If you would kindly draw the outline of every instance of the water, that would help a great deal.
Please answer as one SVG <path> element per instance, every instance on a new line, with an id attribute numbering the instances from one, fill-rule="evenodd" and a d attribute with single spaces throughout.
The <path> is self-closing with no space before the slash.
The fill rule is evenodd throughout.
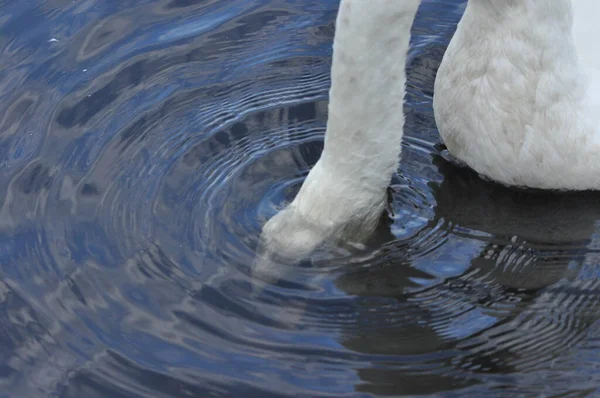
<path id="1" fill-rule="evenodd" d="M 465 1 L 425 0 L 417 18 L 409 64 L 407 123 L 402 163 L 393 183 L 393 220 L 382 227 L 372 250 L 286 270 L 286 279 L 253 294 L 249 270 L 261 224 L 291 198 L 320 154 L 325 123 L 333 25 L 338 3 L 333 0 L 0 0 L 0 397 L 263 397 L 484 396 L 488 397 L 547 396 L 582 397 L 600 394 L 600 254 L 600 196 L 592 194 L 552 194 L 507 190 L 445 161 L 430 104 L 435 73 Z"/>

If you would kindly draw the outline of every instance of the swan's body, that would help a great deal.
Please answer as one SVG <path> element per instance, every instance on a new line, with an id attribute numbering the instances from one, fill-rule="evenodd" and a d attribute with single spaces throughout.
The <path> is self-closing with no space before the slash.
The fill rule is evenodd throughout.
<path id="1" fill-rule="evenodd" d="M 291 260 L 299 260 L 324 243 L 335 243 L 341 240 L 360 243 L 370 236 L 377 225 L 386 204 L 386 190 L 398 164 L 404 125 L 403 102 L 405 90 L 405 64 L 410 38 L 410 31 L 420 0 L 341 0 L 335 32 L 328 122 L 325 137 L 324 149 L 320 159 L 310 172 L 292 203 L 268 221 L 263 228 L 259 250 L 263 260 L 276 256 Z M 258 261 L 259 271 L 268 265 L 270 261 Z"/>
<path id="2" fill-rule="evenodd" d="M 437 126 L 451 154 L 481 174 L 504 184 L 547 189 L 600 189 L 600 47 L 598 43 L 600 3 L 596 0 L 470 0 L 438 71 L 434 92 L 434 107 Z"/>

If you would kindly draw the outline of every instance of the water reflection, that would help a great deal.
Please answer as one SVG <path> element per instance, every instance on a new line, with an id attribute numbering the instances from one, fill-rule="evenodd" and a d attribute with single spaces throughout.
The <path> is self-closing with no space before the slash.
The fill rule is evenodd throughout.
<path id="1" fill-rule="evenodd" d="M 326 119 L 331 46 L 338 0 L 250 0 L 0 1 L 0 300 L 0 397 L 145 397 L 149 396 L 318 397 L 364 397 L 401 394 L 496 395 L 592 393 L 597 389 L 597 301 L 598 204 L 593 195 L 552 195 L 506 190 L 447 163 L 438 154 L 439 139 L 430 106 L 434 74 L 465 3 L 457 0 L 424 1 L 415 26 L 408 73 L 407 120 L 402 163 L 393 185 L 390 219 L 384 219 L 368 250 L 317 259 L 314 263 L 285 269 L 286 278 L 254 295 L 250 269 L 261 224 L 294 195 L 321 152 Z"/>
<path id="2" fill-rule="evenodd" d="M 389 244 L 376 265 L 343 274 L 335 284 L 347 294 L 376 299 L 366 300 L 358 307 L 356 323 L 365 327 L 343 331 L 340 342 L 356 352 L 384 356 L 382 360 L 358 371 L 363 382 L 358 390 L 383 395 L 436 393 L 484 383 L 486 374 L 509 375 L 520 371 L 539 372 L 553 369 L 556 359 L 566 354 L 586 337 L 588 330 L 600 317 L 596 278 L 582 277 L 582 271 L 599 259 L 597 250 L 600 203 L 597 192 L 555 193 L 511 189 L 483 180 L 470 170 L 458 167 L 439 157 L 435 161 L 444 178 L 441 184 L 431 184 L 436 203 L 434 217 L 420 234 L 429 234 L 441 227 L 447 240 L 468 238 L 470 245 L 477 247 L 464 271 L 454 276 L 437 278 L 418 268 L 423 258 L 415 258 L 406 242 Z M 445 261 L 452 261 L 453 252 L 447 250 Z M 393 363 L 398 369 L 389 369 Z"/>

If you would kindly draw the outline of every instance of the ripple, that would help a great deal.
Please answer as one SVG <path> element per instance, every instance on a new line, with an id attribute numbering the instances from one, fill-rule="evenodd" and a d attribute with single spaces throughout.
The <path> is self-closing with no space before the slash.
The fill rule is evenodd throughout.
<path id="1" fill-rule="evenodd" d="M 283 396 L 331 397 L 445 394 L 508 396 L 593 393 L 597 387 L 598 283 L 598 195 L 509 190 L 445 161 L 431 108 L 434 74 L 464 6 L 457 1 L 425 1 L 417 20 L 409 62 L 406 129 L 401 165 L 393 180 L 390 209 L 365 250 L 320 253 L 308 262 L 286 268 L 285 278 L 254 293 L 250 270 L 261 225 L 293 198 L 322 151 L 336 1 L 215 1 L 175 0 L 0 2 L 0 133 L 0 345 L 4 348 L 0 366 L 0 388 L 10 397 Z"/>

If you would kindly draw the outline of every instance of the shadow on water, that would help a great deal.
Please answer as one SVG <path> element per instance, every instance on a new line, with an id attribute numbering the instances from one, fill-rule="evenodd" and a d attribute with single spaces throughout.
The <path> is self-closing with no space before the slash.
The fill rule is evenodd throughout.
<path id="1" fill-rule="evenodd" d="M 377 365 L 359 370 L 363 382 L 358 390 L 384 395 L 433 393 L 459 389 L 486 382 L 486 374 L 499 385 L 515 383 L 519 371 L 540 375 L 553 369 L 558 361 L 586 338 L 600 316 L 598 281 L 592 273 L 598 258 L 598 221 L 600 217 L 600 204 L 597 193 L 551 193 L 510 189 L 483 180 L 472 171 L 454 166 L 440 157 L 435 160 L 443 177 L 442 184 L 431 184 L 436 203 L 434 217 L 414 240 L 427 240 L 426 235 L 443 236 L 447 245 L 453 240 L 469 240 L 477 249 L 471 252 L 467 268 L 451 276 L 437 277 L 418 268 L 431 255 L 413 254 L 416 246 L 405 241 L 387 243 L 379 260 L 372 266 L 343 274 L 335 284 L 347 294 L 376 299 L 360 307 L 356 315 L 366 327 L 342 333 L 341 344 L 357 352 L 404 358 L 397 369 L 385 369 L 396 361 L 383 361 Z M 440 264 L 453 261 L 455 247 L 451 251 L 433 252 Z M 549 383 L 564 384 L 573 381 L 562 378 Z M 537 383 L 540 379 L 532 378 L 530 382 Z"/>
<path id="2" fill-rule="evenodd" d="M 595 194 L 557 194 L 512 190 L 485 181 L 443 159 L 430 105 L 435 72 L 464 6 L 464 1 L 424 0 L 416 22 L 409 66 L 403 160 L 393 183 L 392 213 L 364 253 L 343 253 L 285 269 L 285 279 L 253 295 L 250 267 L 262 223 L 293 197 L 321 152 L 326 120 L 331 46 L 338 1 L 230 0 L 0 1 L 0 397 L 359 397 L 413 395 L 458 396 L 593 396 L 598 387 L 598 229 L 600 202 Z"/>

